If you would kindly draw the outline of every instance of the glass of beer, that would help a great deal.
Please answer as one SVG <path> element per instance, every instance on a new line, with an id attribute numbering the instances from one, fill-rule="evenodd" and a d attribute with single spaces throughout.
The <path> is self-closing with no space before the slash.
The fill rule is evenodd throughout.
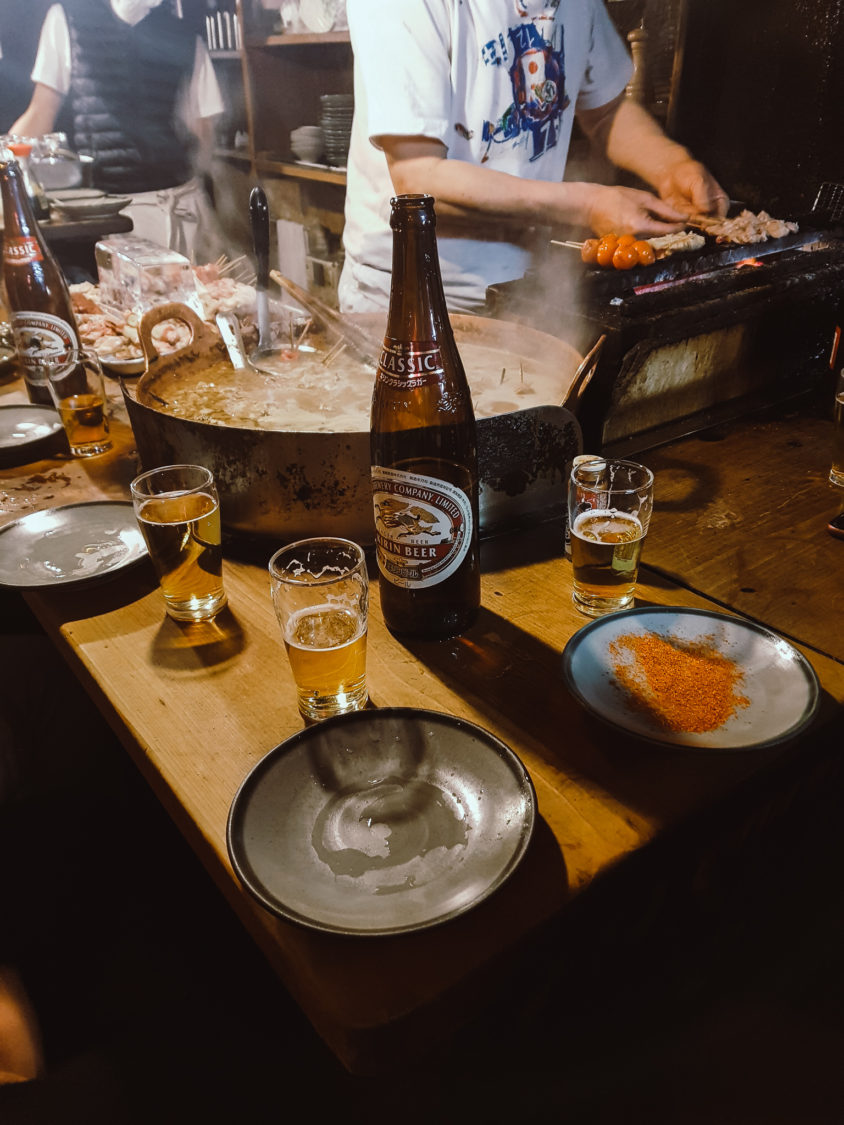
<path id="1" fill-rule="evenodd" d="M 844 371 L 842 373 L 834 403 L 834 433 L 832 462 L 829 475 L 830 483 L 840 487 L 844 487 Z"/>
<path id="2" fill-rule="evenodd" d="M 145 472 L 131 482 L 131 491 L 136 517 L 148 548 L 164 596 L 166 612 L 178 621 L 197 622 L 212 619 L 227 603 L 222 578 L 221 521 L 218 495 L 212 473 L 200 465 L 170 465 Z"/>
<path id="3" fill-rule="evenodd" d="M 32 381 L 46 383 L 51 397 L 60 417 L 73 456 L 89 457 L 101 454 L 112 448 L 112 440 L 109 433 L 109 417 L 104 378 L 98 354 L 92 350 L 68 349 L 37 354 L 26 364 Z"/>
<path id="4" fill-rule="evenodd" d="M 642 545 L 649 526 L 653 503 L 653 475 L 646 467 L 630 461 L 596 458 L 574 466 L 571 473 L 568 506 L 573 574 L 573 603 L 580 612 L 593 617 L 623 609 L 633 604 Z"/>
<path id="5" fill-rule="evenodd" d="M 363 708 L 367 701 L 366 672 L 366 647 L 369 589 L 367 567 L 363 550 L 354 542 L 340 538 L 321 537 L 294 542 L 276 552 L 269 562 L 273 602 L 297 688 L 299 710 L 305 719 L 318 720 Z"/>

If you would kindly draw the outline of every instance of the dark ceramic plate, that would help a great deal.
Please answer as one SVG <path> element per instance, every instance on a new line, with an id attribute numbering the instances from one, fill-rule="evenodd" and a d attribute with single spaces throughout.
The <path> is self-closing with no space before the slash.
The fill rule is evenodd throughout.
<path id="1" fill-rule="evenodd" d="M 0 528 L 0 585 L 25 589 L 52 587 L 99 581 L 142 560 L 148 553 L 130 502 L 102 501 L 67 505 L 31 513 Z"/>
<path id="2" fill-rule="evenodd" d="M 232 802 L 226 838 L 232 864 L 243 885 L 269 912 L 313 929 L 352 935 L 384 935 L 424 929 L 456 917 L 483 901 L 510 876 L 526 853 L 535 818 L 535 794 L 527 771 L 513 752 L 492 734 L 469 722 L 432 711 L 400 708 L 360 711 L 318 723 L 289 738 L 264 757 L 247 776 Z"/>
<path id="3" fill-rule="evenodd" d="M 42 454 L 46 455 L 48 449 L 62 430 L 61 422 L 57 413 L 51 406 L 25 403 L 0 406 L 0 465 L 5 466 L 28 463 L 39 459 Z"/>

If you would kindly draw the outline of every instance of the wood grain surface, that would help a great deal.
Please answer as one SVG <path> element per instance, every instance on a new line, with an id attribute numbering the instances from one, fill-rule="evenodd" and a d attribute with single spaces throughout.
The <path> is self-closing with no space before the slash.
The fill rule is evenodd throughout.
<path id="1" fill-rule="evenodd" d="M 832 394 L 816 403 L 786 406 L 691 436 L 640 456 L 655 473 L 655 512 L 643 554 L 644 560 L 667 576 L 789 637 L 844 661 L 844 579 L 844 541 L 827 533 L 828 521 L 844 509 L 844 491 L 827 480 L 833 452 Z"/>
<path id="2" fill-rule="evenodd" d="M 306 1014 L 346 1066 L 357 1071 L 379 1070 L 414 1047 L 429 1048 L 488 1003 L 533 938 L 601 875 L 784 754 L 800 755 L 801 743 L 779 750 L 720 754 L 668 752 L 613 732 L 583 711 L 566 690 L 561 675 L 561 650 L 585 621 L 571 606 L 571 567 L 562 556 L 562 528 L 546 525 L 484 544 L 483 608 L 475 627 L 455 641 L 403 645 L 385 629 L 373 588 L 368 651 L 368 680 L 372 705 L 425 707 L 464 717 L 495 733 L 516 751 L 529 770 L 537 792 L 540 821 L 525 861 L 505 886 L 473 911 L 437 929 L 393 938 L 348 938 L 304 930 L 269 915 L 244 892 L 229 866 L 225 835 L 229 806 L 244 776 L 270 749 L 302 728 L 293 683 L 270 600 L 266 562 L 277 545 L 230 545 L 223 568 L 230 606 L 210 625 L 180 625 L 167 618 L 151 567 L 147 563 L 100 585 L 27 594 L 27 600 Z M 97 465 L 57 460 L 0 474 L 0 498 L 26 496 L 31 509 L 82 497 L 125 496 L 134 465 L 131 435 L 123 434 L 113 460 Z M 706 599 L 645 568 L 637 593 L 638 604 L 714 607 Z M 844 665 L 804 647 L 825 688 L 823 714 L 828 718 L 844 700 Z M 60 488 L 49 482 L 54 471 L 68 478 Z M 655 522 L 675 518 L 664 509 Z"/>

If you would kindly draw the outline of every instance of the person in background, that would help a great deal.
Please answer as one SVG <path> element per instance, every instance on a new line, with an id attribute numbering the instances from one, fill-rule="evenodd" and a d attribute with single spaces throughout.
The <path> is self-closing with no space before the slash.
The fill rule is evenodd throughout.
<path id="1" fill-rule="evenodd" d="M 70 145 L 77 153 L 93 157 L 93 186 L 109 192 L 132 195 L 134 201 L 125 211 L 133 220 L 135 234 L 192 256 L 214 228 L 213 213 L 197 174 L 209 165 L 215 119 L 225 108 L 208 52 L 202 40 L 170 10 L 169 0 L 63 0 L 48 9 L 31 78 L 35 84 L 29 106 L 10 128 L 11 133 L 32 138 L 52 132 L 63 109 L 69 117 Z"/>
<path id="2" fill-rule="evenodd" d="M 389 225 L 389 199 L 392 194 L 426 193 L 436 197 L 439 254 L 447 300 L 452 309 L 471 312 L 483 308 L 487 286 L 524 276 L 531 262 L 530 242 L 538 225 L 547 227 L 566 226 L 645 237 L 679 231 L 690 213 L 726 213 L 728 197 L 713 177 L 685 148 L 669 139 L 648 112 L 623 94 L 633 71 L 630 56 L 600 0 L 395 0 L 348 0 L 347 12 L 354 57 L 355 114 L 348 164 L 344 241 L 346 256 L 339 289 L 341 310 L 354 312 L 388 307 L 392 241 Z M 617 167 L 635 174 L 654 190 L 563 180 L 575 116 L 586 137 Z"/>

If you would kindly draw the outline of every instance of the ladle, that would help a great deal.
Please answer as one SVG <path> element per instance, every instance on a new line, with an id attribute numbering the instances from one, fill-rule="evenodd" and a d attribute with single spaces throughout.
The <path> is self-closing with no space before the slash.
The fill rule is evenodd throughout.
<path id="1" fill-rule="evenodd" d="M 280 370 L 279 360 L 282 355 L 282 349 L 274 345 L 271 333 L 268 295 L 269 273 L 269 211 L 265 191 L 257 185 L 250 193 L 250 215 L 254 250 L 256 262 L 256 309 L 259 337 L 258 346 L 248 357 L 249 364 L 268 374 L 278 374 Z"/>

